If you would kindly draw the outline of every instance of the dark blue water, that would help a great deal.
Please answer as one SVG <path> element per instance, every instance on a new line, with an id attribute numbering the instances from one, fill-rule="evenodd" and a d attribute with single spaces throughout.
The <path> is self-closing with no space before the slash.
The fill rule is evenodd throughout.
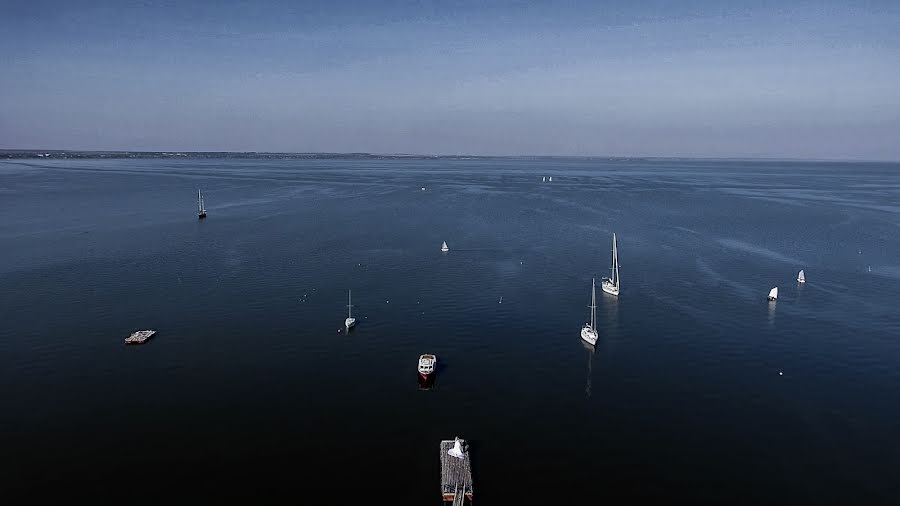
<path id="1" fill-rule="evenodd" d="M 438 441 L 459 435 L 472 441 L 478 504 L 600 504 L 656 499 L 668 502 L 798 504 L 897 502 L 900 466 L 900 165 L 889 164 L 705 161 L 501 160 L 192 160 L 0 161 L 0 351 L 2 486 L 18 503 L 97 498 L 150 502 L 291 502 L 439 504 Z M 619 299 L 602 296 L 598 310 L 600 338 L 595 350 L 582 345 L 578 331 L 588 316 L 591 278 L 608 274 L 611 233 L 619 237 L 622 289 Z M 414 370 L 419 353 L 436 353 L 442 365 L 433 391 L 419 391 Z M 358 326 L 350 335 L 336 332 L 344 320 L 347 289 L 352 287 Z M 142 327 L 159 331 L 144 347 L 125 347 L 123 337 Z M 210 218 L 196 220 L 196 188 L 204 188 Z M 781 298 L 769 305 L 764 295 L 777 284 Z M 809 280 L 804 287 L 794 281 L 801 267 Z"/>

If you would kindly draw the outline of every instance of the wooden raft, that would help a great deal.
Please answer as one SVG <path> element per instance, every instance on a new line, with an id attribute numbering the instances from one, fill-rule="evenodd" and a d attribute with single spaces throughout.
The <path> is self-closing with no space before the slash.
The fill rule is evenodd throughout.
<path id="1" fill-rule="evenodd" d="M 444 501 L 451 502 L 455 505 L 462 505 L 465 499 L 472 501 L 473 495 L 473 487 L 470 456 L 465 440 L 460 439 L 461 445 L 464 450 L 464 459 L 451 456 L 447 453 L 454 446 L 455 440 L 443 440 L 440 444 L 441 478 L 441 490 Z"/>

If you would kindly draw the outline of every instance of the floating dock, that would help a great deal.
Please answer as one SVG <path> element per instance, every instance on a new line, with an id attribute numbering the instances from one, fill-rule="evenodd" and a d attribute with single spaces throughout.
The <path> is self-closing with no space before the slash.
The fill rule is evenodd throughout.
<path id="1" fill-rule="evenodd" d="M 154 330 L 142 330 L 133 333 L 125 339 L 125 344 L 142 344 L 148 339 L 153 336 L 157 332 Z"/>
<path id="2" fill-rule="evenodd" d="M 449 455 L 448 451 L 454 447 L 455 440 L 443 440 L 440 444 L 441 478 L 441 490 L 444 502 L 452 502 L 453 506 L 463 505 L 466 498 L 471 504 L 473 497 L 473 487 L 470 456 L 465 440 L 460 439 L 461 444 L 464 449 L 464 458 L 459 458 Z"/>

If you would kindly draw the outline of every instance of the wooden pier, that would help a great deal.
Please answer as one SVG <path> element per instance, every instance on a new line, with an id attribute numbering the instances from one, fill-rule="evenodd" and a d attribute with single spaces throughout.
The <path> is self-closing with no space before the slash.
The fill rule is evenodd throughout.
<path id="1" fill-rule="evenodd" d="M 455 440 L 443 440 L 440 444 L 441 478 L 441 490 L 444 502 L 452 502 L 453 506 L 463 505 L 466 498 L 471 504 L 473 496 L 473 486 L 470 457 L 465 440 L 460 439 L 461 445 L 464 450 L 464 458 L 458 458 L 448 454 L 449 450 L 454 447 Z"/>

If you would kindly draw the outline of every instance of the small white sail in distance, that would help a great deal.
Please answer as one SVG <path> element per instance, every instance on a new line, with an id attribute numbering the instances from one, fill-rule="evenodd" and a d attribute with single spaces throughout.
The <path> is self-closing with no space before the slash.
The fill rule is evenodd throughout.
<path id="1" fill-rule="evenodd" d="M 778 287 L 776 286 L 771 289 L 768 295 L 768 300 L 773 301 L 777 299 L 778 295 Z"/>
<path id="2" fill-rule="evenodd" d="M 800 283 L 805 283 L 806 281 L 804 270 L 800 270 L 798 274 L 797 281 Z"/>
<path id="3" fill-rule="evenodd" d="M 449 248 L 446 242 L 447 241 L 443 241 L 441 248 L 441 251 L 445 252 L 449 251 Z"/>

